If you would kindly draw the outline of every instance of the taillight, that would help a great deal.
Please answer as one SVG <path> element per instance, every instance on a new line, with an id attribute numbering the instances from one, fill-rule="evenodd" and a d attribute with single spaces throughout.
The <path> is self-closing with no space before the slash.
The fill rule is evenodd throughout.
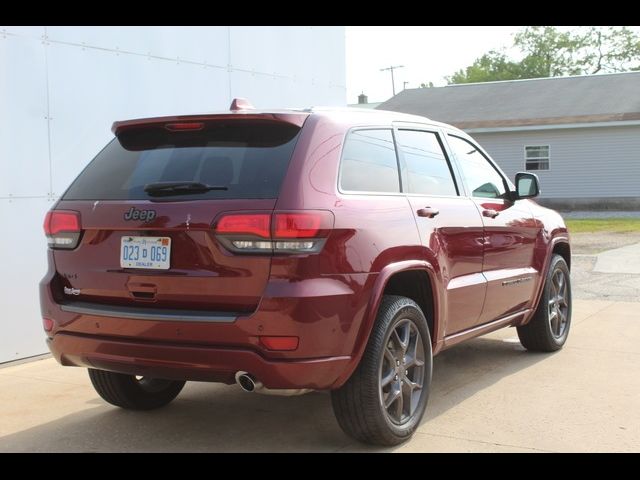
<path id="1" fill-rule="evenodd" d="M 278 253 L 316 253 L 320 251 L 333 227 L 334 219 L 333 214 L 328 211 L 306 211 L 302 212 L 246 213 L 235 213 L 223 215 L 214 226 L 214 230 L 221 243 L 228 249 L 237 253 L 259 253 L 263 254 Z"/>
<path id="2" fill-rule="evenodd" d="M 46 213 L 44 224 L 44 230 L 47 238 L 48 244 L 51 248 L 64 249 L 72 249 L 76 247 L 80 236 L 81 231 L 80 214 L 74 211 L 53 210 Z"/>
<path id="3" fill-rule="evenodd" d="M 315 213 L 280 213 L 274 215 L 274 236 L 277 238 L 312 238 L 317 236 L 321 228 L 322 224 L 323 216 Z"/>
<path id="4" fill-rule="evenodd" d="M 221 234 L 248 235 L 254 235 L 265 238 L 270 238 L 270 226 L 271 218 L 270 214 L 233 214 L 223 216 L 218 222 L 216 226 L 216 232 Z"/>

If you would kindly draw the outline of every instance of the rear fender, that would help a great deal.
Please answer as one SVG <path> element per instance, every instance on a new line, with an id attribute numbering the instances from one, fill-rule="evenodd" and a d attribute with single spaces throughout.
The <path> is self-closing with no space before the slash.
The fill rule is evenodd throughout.
<path id="1" fill-rule="evenodd" d="M 343 385 L 350 377 L 357 367 L 366 348 L 370 334 L 374 325 L 382 298 L 389 279 L 394 275 L 400 272 L 415 270 L 427 271 L 434 294 L 433 302 L 434 316 L 434 332 L 432 332 L 432 344 L 436 344 L 442 330 L 438 321 L 441 302 L 439 293 L 441 289 L 437 288 L 436 272 L 432 265 L 425 261 L 419 260 L 406 260 L 387 265 L 381 270 L 375 282 L 369 302 L 353 350 L 350 361 L 341 375 L 331 387 L 335 389 Z"/>

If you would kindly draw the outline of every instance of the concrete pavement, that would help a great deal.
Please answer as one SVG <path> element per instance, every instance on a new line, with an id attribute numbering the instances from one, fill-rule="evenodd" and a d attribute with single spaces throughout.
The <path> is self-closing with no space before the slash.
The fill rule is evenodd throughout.
<path id="1" fill-rule="evenodd" d="M 640 321 L 639 303 L 592 300 L 575 300 L 571 333 L 564 350 L 553 354 L 529 354 L 520 346 L 514 329 L 502 330 L 444 352 L 435 359 L 431 398 L 426 415 L 416 435 L 409 442 L 387 451 L 535 452 L 540 451 L 639 451 L 640 447 Z M 243 393 L 238 387 L 191 382 L 170 406 L 153 412 L 129 412 L 107 405 L 95 394 L 84 369 L 58 366 L 52 358 L 0 369 L 0 451 L 212 451 L 376 451 L 352 441 L 341 432 L 332 414 L 329 394 L 313 393 L 300 397 L 274 397 Z"/>
<path id="2" fill-rule="evenodd" d="M 597 260 L 593 269 L 594 272 L 603 273 L 640 274 L 640 243 L 636 243 L 630 245 L 602 252 L 597 255 Z"/>
<path id="3" fill-rule="evenodd" d="M 596 233 L 580 233 L 572 235 L 572 259 L 571 272 L 573 299 L 589 299 L 630 302 L 640 302 L 640 232 L 623 233 L 600 232 Z"/>

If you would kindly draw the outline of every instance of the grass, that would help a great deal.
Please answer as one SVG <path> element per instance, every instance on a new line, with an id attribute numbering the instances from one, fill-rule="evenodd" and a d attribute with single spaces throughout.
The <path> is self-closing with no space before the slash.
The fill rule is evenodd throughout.
<path id="1" fill-rule="evenodd" d="M 602 218 L 598 219 L 567 219 L 565 220 L 570 233 L 612 232 L 619 233 L 640 232 L 640 218 Z"/>

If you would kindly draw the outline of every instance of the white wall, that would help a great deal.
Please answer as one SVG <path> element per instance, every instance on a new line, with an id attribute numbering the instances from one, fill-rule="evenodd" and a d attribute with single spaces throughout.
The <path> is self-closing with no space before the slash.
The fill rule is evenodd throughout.
<path id="1" fill-rule="evenodd" d="M 111 137 L 110 126 L 116 120 L 145 116 L 198 113 L 227 109 L 233 97 L 246 97 L 258 108 L 346 104 L 344 27 L 0 27 L 0 363 L 46 352 L 40 317 L 37 285 L 46 270 L 46 245 L 42 229 L 43 215 L 84 166 Z"/>

